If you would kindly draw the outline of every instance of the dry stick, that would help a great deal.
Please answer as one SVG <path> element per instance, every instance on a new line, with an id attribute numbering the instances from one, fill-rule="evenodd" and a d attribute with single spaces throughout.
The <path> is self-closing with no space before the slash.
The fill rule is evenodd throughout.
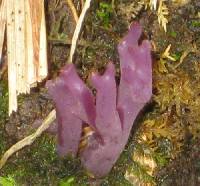
<path id="1" fill-rule="evenodd" d="M 71 10 L 76 23 L 78 22 L 78 15 L 75 7 L 72 1 L 73 0 L 66 0 L 67 3 Z"/>
<path id="2" fill-rule="evenodd" d="M 73 36 L 72 41 L 72 43 L 70 51 L 70 55 L 68 61 L 68 63 L 72 63 L 74 53 L 75 53 L 76 46 L 79 34 L 84 20 L 85 15 L 90 6 L 91 0 L 86 0 L 84 4 L 84 6 L 81 13 L 76 26 Z"/>
<path id="3" fill-rule="evenodd" d="M 71 39 L 56 39 L 49 37 L 48 39 L 48 43 L 49 42 L 53 44 L 56 44 L 69 45 L 71 46 L 72 42 L 71 43 Z M 91 45 L 93 43 L 89 42 L 88 42 L 84 40 L 80 40 L 76 43 L 80 46 L 82 46 L 86 47 Z"/>
<path id="4" fill-rule="evenodd" d="M 50 125 L 56 118 L 56 111 L 54 110 L 49 113 L 49 114 L 43 122 L 41 126 L 36 130 L 36 132 L 30 135 L 18 142 L 5 152 L 3 156 L 0 161 L 0 170 L 3 167 L 10 156 L 24 147 L 28 145 L 31 145 L 35 140 L 38 137 L 47 129 L 48 129 Z"/>
<path id="5" fill-rule="evenodd" d="M 56 119 L 56 111 L 54 110 L 50 112 L 50 113 L 43 122 L 41 126 L 36 130 L 36 132 L 18 142 L 9 149 L 7 150 L 3 156 L 0 161 L 0 169 L 3 167 L 10 156 L 18 151 L 24 147 L 30 145 L 34 142 L 36 138 L 40 136 L 45 130 L 49 128 L 50 124 Z M 91 0 L 86 0 L 82 11 L 76 27 L 74 35 L 72 41 L 71 53 L 70 62 L 72 62 L 73 55 L 76 47 L 76 44 L 83 20 L 86 13 L 90 5 Z"/>

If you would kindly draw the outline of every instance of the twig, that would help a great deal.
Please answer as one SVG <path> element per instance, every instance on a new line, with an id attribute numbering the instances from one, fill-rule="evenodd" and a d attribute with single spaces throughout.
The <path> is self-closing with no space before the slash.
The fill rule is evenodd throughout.
<path id="1" fill-rule="evenodd" d="M 4 166 L 9 157 L 11 156 L 18 151 L 24 147 L 32 144 L 35 140 L 38 137 L 47 129 L 48 129 L 50 125 L 56 118 L 56 111 L 54 110 L 50 112 L 50 113 L 43 122 L 41 126 L 36 130 L 36 132 L 26 137 L 20 141 L 18 142 L 5 152 L 3 156 L 0 161 L 0 169 Z"/>
<path id="2" fill-rule="evenodd" d="M 70 56 L 68 60 L 69 63 L 72 63 L 73 58 L 75 51 L 78 38 L 81 28 L 81 26 L 82 26 L 85 15 L 90 6 L 91 0 L 86 0 L 84 4 L 84 6 L 81 13 L 76 26 L 75 30 L 73 35 L 71 48 L 70 52 Z"/>
<path id="3" fill-rule="evenodd" d="M 60 3 L 60 0 L 56 0 L 55 5 L 54 4 L 55 8 L 57 8 L 59 3 Z"/>
<path id="4" fill-rule="evenodd" d="M 113 9 L 115 9 L 115 0 L 112 0 L 111 3 Z"/>
<path id="5" fill-rule="evenodd" d="M 174 66 L 174 70 L 175 69 L 181 65 L 186 57 L 187 57 L 190 52 L 193 52 L 189 49 L 185 51 L 184 51 L 180 58 L 179 62 Z"/>
<path id="6" fill-rule="evenodd" d="M 72 1 L 73 0 L 66 0 L 67 3 L 71 10 L 76 23 L 78 22 L 78 15 L 75 7 Z"/>
<path id="7" fill-rule="evenodd" d="M 50 43 L 55 44 L 69 45 L 73 44 L 72 43 L 71 39 L 56 39 L 49 37 L 48 40 Z M 87 47 L 87 46 L 91 45 L 91 43 L 84 40 L 79 40 L 77 43 L 78 45 Z"/>
<path id="8" fill-rule="evenodd" d="M 198 50 L 196 44 L 192 44 L 192 46 L 188 46 L 188 47 L 182 54 L 179 61 L 174 67 L 174 69 L 178 68 L 183 62 L 186 57 L 191 53 L 196 53 L 200 50 Z"/>

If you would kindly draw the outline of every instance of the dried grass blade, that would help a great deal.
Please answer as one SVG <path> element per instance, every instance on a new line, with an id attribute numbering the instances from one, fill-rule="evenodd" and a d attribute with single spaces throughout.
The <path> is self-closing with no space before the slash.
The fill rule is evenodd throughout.
<path id="1" fill-rule="evenodd" d="M 84 6 L 81 13 L 76 26 L 75 30 L 73 35 L 71 48 L 70 51 L 70 56 L 68 60 L 68 63 L 72 63 L 73 58 L 75 51 L 77 43 L 77 42 L 79 35 L 84 19 L 85 16 L 87 11 L 90 7 L 91 1 L 93 0 L 86 0 L 84 4 Z"/>

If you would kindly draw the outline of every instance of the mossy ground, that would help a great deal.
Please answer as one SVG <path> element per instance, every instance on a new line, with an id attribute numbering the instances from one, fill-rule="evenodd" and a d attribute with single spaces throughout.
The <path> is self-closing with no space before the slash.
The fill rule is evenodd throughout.
<path id="1" fill-rule="evenodd" d="M 167 5 L 169 10 L 167 33 L 159 26 L 155 11 L 142 8 L 133 20 L 139 20 L 144 28 L 144 37 L 152 41 L 153 49 L 153 96 L 151 101 L 136 121 L 126 148 L 108 176 L 101 180 L 95 180 L 89 177 L 85 171 L 80 165 L 79 159 L 73 159 L 69 157 L 61 160 L 57 155 L 55 149 L 56 140 L 54 136 L 44 134 L 32 145 L 23 149 L 12 157 L 1 171 L 0 176 L 13 177 L 17 185 L 97 185 L 108 186 L 149 185 L 161 185 L 165 186 L 176 185 L 199 185 L 200 169 L 199 131 L 200 127 L 200 55 L 199 51 L 200 43 L 199 34 L 200 30 L 198 18 L 200 4 L 195 0 L 186 6 L 176 7 L 169 1 Z M 115 1 L 115 7 L 112 6 L 111 1 L 98 1 L 93 2 L 85 22 L 80 39 L 82 44 L 78 45 L 75 61 L 79 74 L 89 85 L 88 78 L 91 72 L 95 70 L 103 71 L 106 64 L 110 59 L 115 63 L 117 73 L 116 79 L 119 80 L 119 62 L 116 47 L 119 40 L 126 32 L 132 20 L 130 6 L 133 0 Z M 31 95 L 21 96 L 19 100 L 20 104 L 18 113 L 14 114 L 9 119 L 7 115 L 8 97 L 6 82 L 6 77 L 0 83 L 0 155 L 13 144 L 33 131 L 32 125 L 36 120 L 44 118 L 54 106 L 47 95 L 43 85 L 32 91 Z M 46 6 L 49 41 L 49 54 L 50 70 L 49 79 L 57 76 L 61 67 L 66 63 L 70 45 L 65 42 L 72 37 L 75 24 L 69 9 L 63 0 L 58 1 L 48 0 Z M 161 56 L 170 43 L 171 45 L 170 54 L 177 61 L 173 61 Z M 79 1 L 74 1 L 79 13 L 81 8 Z M 181 63 L 179 63 L 184 53 L 188 54 Z M 120 6 L 127 7 L 123 9 L 125 13 L 121 12 Z M 135 1 L 134 7 L 138 6 L 139 1 Z"/>

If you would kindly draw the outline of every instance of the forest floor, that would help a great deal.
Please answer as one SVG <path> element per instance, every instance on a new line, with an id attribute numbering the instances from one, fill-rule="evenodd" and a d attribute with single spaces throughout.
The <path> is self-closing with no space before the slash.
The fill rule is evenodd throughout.
<path id="1" fill-rule="evenodd" d="M 200 185 L 200 61 L 200 0 L 193 0 L 184 6 L 180 0 L 176 5 L 170 1 L 165 2 L 169 12 L 166 17 L 169 21 L 166 33 L 158 22 L 157 11 L 141 5 L 142 0 L 124 0 L 108 1 L 95 0 L 86 16 L 76 53 L 74 62 L 82 79 L 89 84 L 88 78 L 92 71 L 104 71 L 105 66 L 110 60 L 114 62 L 116 69 L 116 79 L 119 80 L 119 60 L 116 47 L 120 39 L 127 31 L 131 21 L 139 21 L 143 28 L 143 37 L 149 39 L 152 44 L 153 72 L 153 98 L 135 123 L 127 145 L 119 159 L 108 176 L 100 180 L 92 179 L 81 166 L 79 159 L 59 158 L 56 152 L 56 136 L 46 133 L 36 140 L 34 144 L 21 150 L 11 157 L 0 173 L 0 186 L 3 178 L 14 185 L 46 185 L 51 186 L 59 185 L 63 186 L 78 185 L 126 186 L 133 185 L 137 186 L 141 185 L 182 186 L 195 186 Z M 42 121 L 54 107 L 45 87 L 45 82 L 32 90 L 30 95 L 21 95 L 18 100 L 19 104 L 18 112 L 8 117 L 8 104 L 7 75 L 0 75 L 0 156 L 11 146 L 34 131 L 36 123 Z M 67 63 L 71 40 L 75 26 L 75 22 L 70 10 L 64 0 L 46 0 L 46 12 L 48 39 L 49 79 L 55 78 L 59 73 L 60 69 Z M 81 1 L 75 0 L 75 5 L 79 14 L 81 10 Z M 171 44 L 168 56 L 165 51 Z"/>

